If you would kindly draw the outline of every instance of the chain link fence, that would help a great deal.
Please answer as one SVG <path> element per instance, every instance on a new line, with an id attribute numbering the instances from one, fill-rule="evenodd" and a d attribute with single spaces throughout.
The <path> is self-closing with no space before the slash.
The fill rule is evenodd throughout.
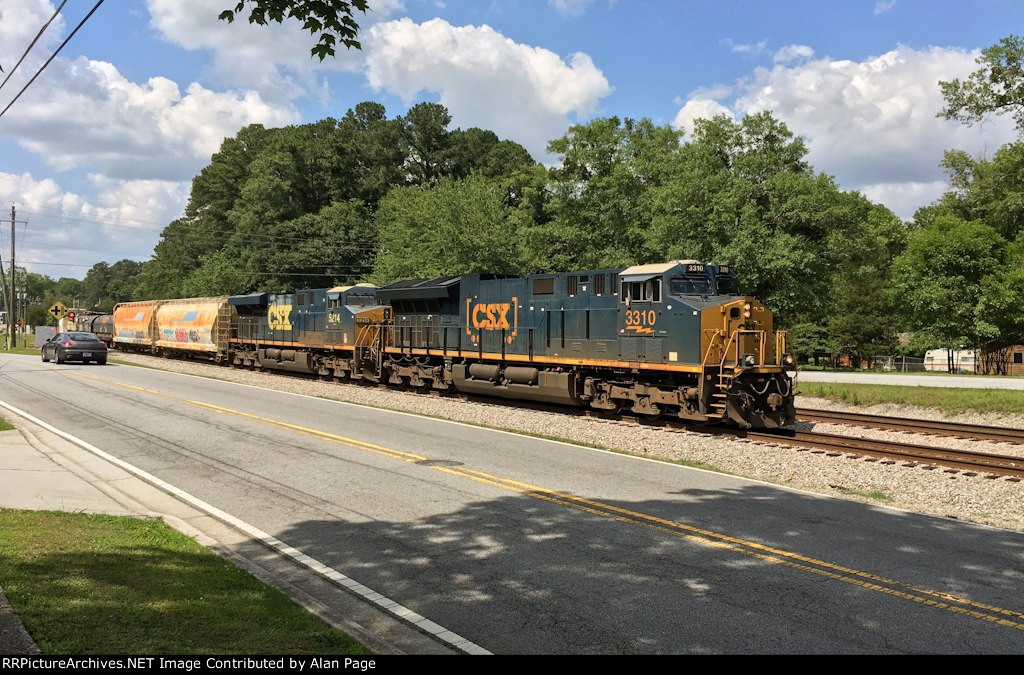
<path id="1" fill-rule="evenodd" d="M 924 357 L 916 357 L 892 355 L 876 355 L 871 358 L 872 370 L 884 372 L 926 372 L 926 370 L 932 370 L 930 363 L 926 369 L 926 361 Z"/>

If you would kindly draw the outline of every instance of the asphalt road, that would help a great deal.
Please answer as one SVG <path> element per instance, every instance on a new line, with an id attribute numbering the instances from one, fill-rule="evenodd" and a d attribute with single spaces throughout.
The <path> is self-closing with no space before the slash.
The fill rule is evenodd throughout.
<path id="1" fill-rule="evenodd" d="M 996 377 L 965 375 L 922 375 L 891 373 L 834 372 L 823 371 L 799 371 L 798 381 L 815 382 L 894 385 L 951 388 L 1024 390 L 1024 378 L 1016 377 Z"/>
<path id="2" fill-rule="evenodd" d="M 489 650 L 500 653 L 908 653 L 1024 653 L 1024 535 L 802 493 L 746 480 L 462 425 L 134 367 L 43 364 L 33 357 L 0 356 L 0 398 L 254 525 Z"/>

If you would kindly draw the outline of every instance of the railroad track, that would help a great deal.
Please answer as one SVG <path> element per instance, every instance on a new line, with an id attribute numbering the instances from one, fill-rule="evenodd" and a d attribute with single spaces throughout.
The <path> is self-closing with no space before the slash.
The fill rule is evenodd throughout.
<path id="1" fill-rule="evenodd" d="M 957 437 L 969 439 L 1024 444 L 1024 430 L 948 422 L 846 412 L 809 409 L 797 409 L 797 418 L 801 421 L 840 424 L 935 435 Z"/>
<path id="2" fill-rule="evenodd" d="M 1003 476 L 1015 481 L 1024 480 L 1024 457 L 1020 457 L 878 440 L 812 432 L 795 431 L 786 429 L 767 431 L 736 430 L 673 424 L 673 428 L 716 434 L 729 435 L 756 442 L 778 445 L 786 445 L 834 456 L 854 455 L 885 463 L 902 463 L 929 469 L 944 467 L 970 475 L 984 474 L 992 478 Z"/>

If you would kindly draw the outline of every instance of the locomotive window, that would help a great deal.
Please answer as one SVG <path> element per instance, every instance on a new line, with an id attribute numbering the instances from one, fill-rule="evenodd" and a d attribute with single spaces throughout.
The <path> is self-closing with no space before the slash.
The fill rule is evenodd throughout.
<path id="1" fill-rule="evenodd" d="M 605 290 L 605 284 L 606 276 L 602 274 L 600 275 L 596 275 L 594 279 L 594 293 L 599 296 L 604 294 Z"/>
<path id="2" fill-rule="evenodd" d="M 345 304 L 349 306 L 368 306 L 374 303 L 372 296 L 358 295 L 348 295 L 345 300 Z"/>
<path id="3" fill-rule="evenodd" d="M 1024 352 L 1017 352 L 1013 354 L 1013 360 L 1014 364 L 1020 364 L 1024 363 Z"/>
<path id="4" fill-rule="evenodd" d="M 735 277 L 730 275 L 728 276 L 720 275 L 716 277 L 716 283 L 718 294 L 723 295 L 739 295 L 739 288 L 738 279 Z"/>
<path id="5" fill-rule="evenodd" d="M 673 295 L 711 295 L 711 283 L 710 279 L 703 277 L 677 278 L 671 279 L 671 291 Z"/>
<path id="6" fill-rule="evenodd" d="M 578 284 L 579 276 L 569 276 L 567 279 L 567 295 L 571 297 L 577 295 L 578 289 Z"/>
<path id="7" fill-rule="evenodd" d="M 297 296 L 298 304 L 299 306 L 303 306 L 305 297 L 303 293 L 298 293 Z"/>
<path id="8" fill-rule="evenodd" d="M 313 294 L 311 291 L 308 295 L 308 302 L 309 306 L 314 304 L 314 299 Z"/>
<path id="9" fill-rule="evenodd" d="M 629 303 L 642 302 L 661 302 L 660 292 L 661 284 L 659 279 L 652 279 L 654 280 L 635 282 L 622 282 L 622 296 L 623 302 Z"/>
<path id="10" fill-rule="evenodd" d="M 548 277 L 546 278 L 535 278 L 533 281 L 533 295 L 549 295 L 554 294 L 554 277 Z"/>

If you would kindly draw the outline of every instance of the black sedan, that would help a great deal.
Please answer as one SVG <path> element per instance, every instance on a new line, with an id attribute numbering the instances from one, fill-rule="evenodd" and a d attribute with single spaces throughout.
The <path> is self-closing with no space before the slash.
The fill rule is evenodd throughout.
<path id="1" fill-rule="evenodd" d="M 107 347 L 94 333 L 82 332 L 63 332 L 56 335 L 42 345 L 41 354 L 43 362 L 48 362 L 52 359 L 60 364 L 70 360 L 76 360 L 84 362 L 94 361 L 101 365 L 106 364 L 107 358 Z"/>

